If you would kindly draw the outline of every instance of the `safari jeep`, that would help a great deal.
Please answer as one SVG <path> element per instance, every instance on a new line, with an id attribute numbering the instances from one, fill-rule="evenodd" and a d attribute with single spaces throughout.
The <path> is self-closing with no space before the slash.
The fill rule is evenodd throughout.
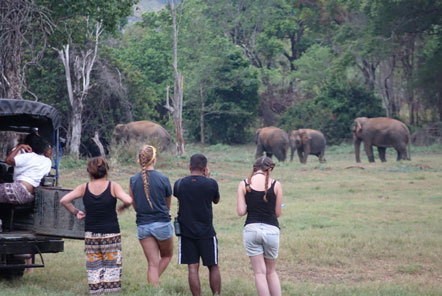
<path id="1" fill-rule="evenodd" d="M 60 143 L 59 130 L 61 123 L 59 112 L 54 108 L 48 105 L 33 101 L 6 99 L 0 99 L 0 131 L 9 131 L 13 135 L 25 135 L 33 131 L 37 131 L 39 135 L 53 145 L 53 166 L 50 175 L 43 179 L 40 186 L 35 189 L 35 198 L 32 203 L 20 205 L 0 204 L 0 277 L 6 278 L 19 277 L 23 275 L 25 268 L 40 268 L 45 266 L 43 253 L 55 253 L 64 251 L 64 242 L 62 238 L 84 239 L 84 222 L 78 220 L 58 202 L 69 190 L 58 187 L 59 167 L 62 151 Z M 14 168 L 8 165 L 1 158 L 0 163 L 0 183 L 11 182 Z M 0 136 L 0 142 L 8 141 L 10 137 Z M 84 209 L 81 201 L 75 204 L 77 208 Z"/>

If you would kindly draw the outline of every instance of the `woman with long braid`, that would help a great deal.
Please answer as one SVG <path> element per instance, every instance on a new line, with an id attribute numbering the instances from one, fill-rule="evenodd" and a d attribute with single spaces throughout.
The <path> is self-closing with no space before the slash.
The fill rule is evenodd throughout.
<path id="1" fill-rule="evenodd" d="M 147 145 L 141 148 L 139 152 L 139 163 L 141 167 L 141 171 L 130 178 L 130 194 L 134 200 L 134 205 L 136 212 L 137 236 L 142 247 L 148 263 L 147 281 L 154 286 L 159 286 L 159 278 L 170 262 L 173 254 L 173 228 L 171 222 L 170 212 L 172 190 L 168 177 L 155 170 L 156 158 L 156 147 Z"/>
<path id="2" fill-rule="evenodd" d="M 281 214 L 281 209 L 283 196 L 281 183 L 270 178 L 270 174 L 273 170 L 275 165 L 271 159 L 267 157 L 260 157 L 255 162 L 251 173 L 248 178 L 239 183 L 237 197 L 237 212 L 239 216 L 247 215 L 243 232 L 243 242 L 248 256 L 249 256 L 253 271 L 258 295 L 268 295 L 277 296 L 281 295 L 281 290 L 279 278 L 276 272 L 276 259 L 278 255 L 279 245 L 279 237 L 280 233 L 279 228 L 278 218 Z"/>

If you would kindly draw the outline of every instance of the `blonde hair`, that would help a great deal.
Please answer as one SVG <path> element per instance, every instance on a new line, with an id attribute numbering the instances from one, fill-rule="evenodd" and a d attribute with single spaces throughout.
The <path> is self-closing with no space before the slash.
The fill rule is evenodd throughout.
<path id="1" fill-rule="evenodd" d="M 252 176 L 259 170 L 261 170 L 266 173 L 265 176 L 265 186 L 264 193 L 265 191 L 263 198 L 265 202 L 268 202 L 266 195 L 267 194 L 269 178 L 270 171 L 275 167 L 275 165 L 271 158 L 263 156 L 263 157 L 258 158 L 255 162 L 253 166 L 253 169 L 247 180 L 246 188 L 247 192 L 251 192 L 251 188 Z"/>
<path id="2" fill-rule="evenodd" d="M 150 190 L 149 177 L 147 170 L 148 166 L 152 164 L 154 161 L 156 157 L 156 148 L 153 146 L 149 145 L 145 145 L 140 149 L 139 154 L 138 156 L 140 165 L 142 169 L 141 173 L 142 177 L 144 190 L 146 197 L 147 200 L 151 208 L 153 208 L 153 205 L 149 195 Z"/>

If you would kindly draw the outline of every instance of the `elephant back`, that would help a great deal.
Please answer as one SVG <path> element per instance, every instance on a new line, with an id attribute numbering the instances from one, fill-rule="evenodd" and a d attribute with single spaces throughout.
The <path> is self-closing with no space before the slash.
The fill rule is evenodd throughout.
<path id="1" fill-rule="evenodd" d="M 172 143 L 172 139 L 169 133 L 160 125 L 156 123 L 145 120 L 140 121 L 136 121 L 123 124 L 119 124 L 115 127 L 113 136 L 113 140 L 118 144 L 124 142 L 128 143 L 133 142 L 139 142 L 145 144 L 150 144 L 158 147 L 162 151 L 170 149 Z"/>
<path id="2" fill-rule="evenodd" d="M 272 127 L 265 127 L 260 129 L 259 131 L 259 135 L 257 135 L 257 142 L 259 142 L 266 146 L 270 145 L 274 145 L 276 143 L 280 143 L 284 145 L 288 145 L 289 140 L 288 135 L 285 131 L 279 128 L 271 126 Z"/>

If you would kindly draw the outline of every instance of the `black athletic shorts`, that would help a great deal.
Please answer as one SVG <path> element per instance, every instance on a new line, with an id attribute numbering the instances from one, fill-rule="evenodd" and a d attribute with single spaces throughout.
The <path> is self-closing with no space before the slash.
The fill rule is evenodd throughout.
<path id="1" fill-rule="evenodd" d="M 218 245 L 216 236 L 206 239 L 195 239 L 182 236 L 178 237 L 179 241 L 178 250 L 178 264 L 192 264 L 199 263 L 201 258 L 204 266 L 210 266 L 218 264 Z"/>

